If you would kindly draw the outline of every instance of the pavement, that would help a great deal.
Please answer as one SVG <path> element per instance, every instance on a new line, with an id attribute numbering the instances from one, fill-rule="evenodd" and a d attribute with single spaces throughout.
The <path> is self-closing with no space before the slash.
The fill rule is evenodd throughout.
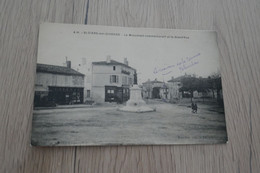
<path id="1" fill-rule="evenodd" d="M 80 104 L 64 105 L 58 105 L 54 107 L 34 107 L 34 110 L 46 110 L 61 109 L 67 109 L 82 108 L 86 108 L 101 107 L 112 107 L 117 105 L 117 103 L 105 103 L 107 102 L 100 104 L 95 104 L 95 103 L 91 105 L 87 104 Z"/>
<path id="2" fill-rule="evenodd" d="M 198 102 L 198 114 L 192 114 L 188 103 L 180 105 L 167 103 L 157 100 L 148 100 L 149 106 L 156 107 L 156 112 L 137 113 L 124 112 L 117 110 L 125 105 L 119 105 L 115 104 L 103 106 L 81 107 L 73 107 L 73 109 L 56 109 L 34 110 L 32 134 L 32 145 L 47 146 L 59 146 L 82 145 L 86 145 L 90 146 L 95 145 L 147 145 L 151 144 L 155 145 L 184 144 L 201 144 L 224 143 L 227 141 L 227 137 L 225 121 L 225 117 L 223 113 L 223 109 L 215 105 L 209 105 Z"/>

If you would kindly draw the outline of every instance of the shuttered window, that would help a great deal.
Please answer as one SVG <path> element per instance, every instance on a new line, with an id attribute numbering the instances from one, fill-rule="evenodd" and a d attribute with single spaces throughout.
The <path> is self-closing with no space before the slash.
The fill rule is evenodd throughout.
<path id="1" fill-rule="evenodd" d="M 110 78 L 110 83 L 118 83 L 119 81 L 119 77 L 116 75 L 111 75 Z"/>

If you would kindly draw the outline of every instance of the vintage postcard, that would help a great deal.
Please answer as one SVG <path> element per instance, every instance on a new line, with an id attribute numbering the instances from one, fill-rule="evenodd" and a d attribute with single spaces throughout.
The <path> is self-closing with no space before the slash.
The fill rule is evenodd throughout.
<path id="1" fill-rule="evenodd" d="M 216 31 L 202 31 L 144 28 L 135 28 L 104 26 L 44 23 L 40 27 L 37 63 L 35 77 L 35 90 L 31 142 L 32 146 L 89 146 L 112 145 L 160 145 L 183 144 L 203 144 L 226 143 L 227 137 L 219 58 L 220 54 L 218 49 Z"/>

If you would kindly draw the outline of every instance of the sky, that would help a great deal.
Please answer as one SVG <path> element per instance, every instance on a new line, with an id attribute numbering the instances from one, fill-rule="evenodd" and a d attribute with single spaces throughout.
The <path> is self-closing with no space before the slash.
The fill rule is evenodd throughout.
<path id="1" fill-rule="evenodd" d="M 202 31 L 182 30 L 162 29 L 140 28 L 108 27 L 110 26 L 79 25 L 63 24 L 55 24 L 45 23 L 41 24 L 38 49 L 37 63 L 41 63 L 55 65 L 64 65 L 66 58 L 72 62 L 72 68 L 77 69 L 83 73 L 88 73 L 88 69 L 93 61 L 105 61 L 108 54 L 114 61 L 123 62 L 126 57 L 130 65 L 137 70 L 138 84 L 142 83 L 148 80 L 157 80 L 166 82 L 173 77 L 177 77 L 185 74 L 194 74 L 198 76 L 205 77 L 220 71 L 219 62 L 219 53 L 216 40 L 216 32 L 212 31 Z M 86 66 L 83 65 L 82 59 L 86 59 Z"/>

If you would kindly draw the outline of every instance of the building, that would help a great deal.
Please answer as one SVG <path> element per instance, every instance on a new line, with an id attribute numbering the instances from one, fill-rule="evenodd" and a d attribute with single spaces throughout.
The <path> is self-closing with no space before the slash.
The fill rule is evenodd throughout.
<path id="1" fill-rule="evenodd" d="M 36 73 L 35 91 L 34 106 L 53 106 L 57 104 L 63 105 L 66 104 L 74 104 L 83 103 L 84 87 L 84 74 L 80 73 L 75 70 L 71 68 L 71 62 L 67 60 L 67 67 L 61 66 L 42 64 L 37 64 Z"/>
<path id="2" fill-rule="evenodd" d="M 77 71 L 85 75 L 84 80 L 84 99 L 83 99 L 86 104 L 92 103 L 91 93 L 92 79 L 92 60 L 91 62 L 90 58 L 82 57 L 80 62 L 79 64 L 75 64 L 72 68 L 77 69 Z"/>
<path id="3" fill-rule="evenodd" d="M 126 58 L 124 59 L 124 63 L 118 62 L 114 60 L 112 60 L 110 56 L 107 56 L 107 61 L 92 62 L 92 84 L 91 95 L 94 101 L 98 103 L 107 102 L 119 102 L 119 103 L 127 101 L 129 99 L 130 93 L 129 88 L 134 84 L 134 80 L 136 80 L 136 70 L 128 65 L 128 62 Z"/>
<path id="4" fill-rule="evenodd" d="M 156 79 L 152 81 L 149 78 L 148 81 L 145 82 L 144 81 L 142 89 L 143 88 L 142 92 L 143 98 L 156 99 L 167 99 L 168 95 L 168 85 L 163 82 Z"/>
<path id="5" fill-rule="evenodd" d="M 167 83 L 163 83 L 163 85 L 160 89 L 160 95 L 161 99 L 165 100 L 163 101 L 169 100 L 170 96 L 169 95 L 169 84 Z"/>
<path id="6" fill-rule="evenodd" d="M 172 79 L 168 81 L 168 88 L 169 94 L 169 98 L 171 101 L 175 101 L 180 99 L 182 98 L 182 94 L 179 90 L 182 86 L 182 85 L 181 81 L 182 77 L 174 78 L 172 76 Z"/>

